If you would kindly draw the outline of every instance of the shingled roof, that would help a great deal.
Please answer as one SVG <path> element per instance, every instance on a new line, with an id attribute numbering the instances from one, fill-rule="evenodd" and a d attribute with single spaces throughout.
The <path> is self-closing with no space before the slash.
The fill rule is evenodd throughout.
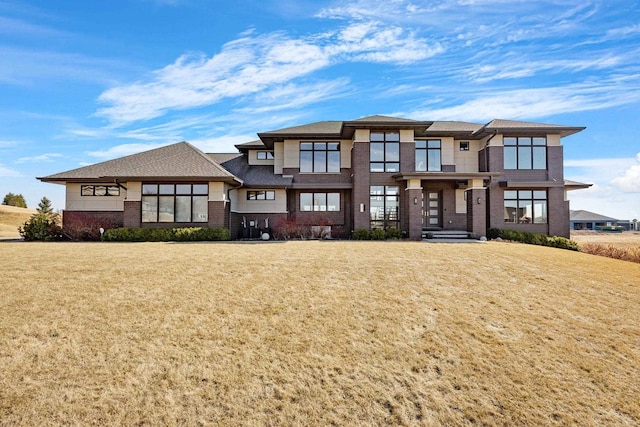
<path id="1" fill-rule="evenodd" d="M 603 215 L 588 211 L 584 210 L 570 210 L 570 221 L 581 221 L 590 222 L 594 221 L 607 222 L 615 222 L 619 219 L 608 217 Z"/>
<path id="2" fill-rule="evenodd" d="M 219 164 L 235 176 L 241 179 L 245 186 L 261 188 L 284 188 L 292 186 L 293 177 L 286 178 L 281 175 L 274 174 L 274 169 L 273 165 L 248 165 L 248 156 L 241 154 L 211 153 L 207 155 L 214 161 Z"/>
<path id="3" fill-rule="evenodd" d="M 181 142 L 170 145 L 127 156 L 39 178 L 42 182 L 92 182 L 119 179 L 143 179 L 174 180 L 214 179 L 224 181 L 238 181 L 236 177 L 218 164 L 200 150 L 187 142 Z"/>

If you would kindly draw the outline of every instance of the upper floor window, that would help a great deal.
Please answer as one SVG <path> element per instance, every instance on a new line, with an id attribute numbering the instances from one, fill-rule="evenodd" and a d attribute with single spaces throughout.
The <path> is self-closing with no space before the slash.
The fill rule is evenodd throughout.
<path id="1" fill-rule="evenodd" d="M 509 190 L 504 192 L 504 221 L 510 223 L 547 223 L 547 194 L 546 190 Z"/>
<path id="2" fill-rule="evenodd" d="M 315 173 L 340 173 L 340 144 L 337 142 L 300 142 L 300 172 Z"/>
<path id="3" fill-rule="evenodd" d="M 257 160 L 272 160 L 274 159 L 273 152 L 269 151 L 258 151 L 257 154 Z"/>
<path id="4" fill-rule="evenodd" d="M 415 140 L 415 171 L 441 171 L 441 140 Z"/>
<path id="5" fill-rule="evenodd" d="M 247 191 L 247 200 L 275 200 L 275 191 L 271 190 L 268 190 L 264 191 Z"/>
<path id="6" fill-rule="evenodd" d="M 504 149 L 504 169 L 547 169 L 547 164 L 546 160 L 547 156 L 546 137 L 506 137 L 503 139 Z"/>
<path id="7" fill-rule="evenodd" d="M 148 184 L 144 183 L 142 187 L 142 223 L 169 222 L 208 222 L 208 184 L 204 183 L 200 184 Z"/>
<path id="8" fill-rule="evenodd" d="M 400 136 L 399 132 L 370 132 L 370 172 L 400 172 Z"/>

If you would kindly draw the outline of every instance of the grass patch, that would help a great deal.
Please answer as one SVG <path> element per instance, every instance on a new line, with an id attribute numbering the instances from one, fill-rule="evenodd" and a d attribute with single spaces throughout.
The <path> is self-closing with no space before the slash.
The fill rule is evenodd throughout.
<path id="1" fill-rule="evenodd" d="M 640 265 L 553 248 L 507 243 L 426 245 L 418 242 L 279 242 L 262 244 L 208 243 L 2 243 L 0 263 L 0 419 L 2 424 L 81 424 L 368 425 L 550 425 L 637 425 L 640 421 Z"/>
<path id="2" fill-rule="evenodd" d="M 17 228 L 25 223 L 36 211 L 34 210 L 4 205 L 0 205 L 0 238 L 19 238 L 20 236 Z"/>

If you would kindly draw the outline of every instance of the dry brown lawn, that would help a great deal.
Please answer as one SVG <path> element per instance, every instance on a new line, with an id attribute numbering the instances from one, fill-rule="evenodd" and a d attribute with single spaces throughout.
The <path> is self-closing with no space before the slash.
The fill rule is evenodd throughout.
<path id="1" fill-rule="evenodd" d="M 18 227 L 20 226 L 32 216 L 37 211 L 29 209 L 21 208 L 12 206 L 0 205 L 0 238 L 11 237 L 19 237 Z"/>
<path id="2" fill-rule="evenodd" d="M 571 239 L 575 241 L 579 244 L 591 243 L 596 244 L 610 245 L 621 248 L 632 247 L 640 247 L 640 232 L 636 231 L 626 231 L 619 233 L 588 231 L 571 231 Z"/>
<path id="3" fill-rule="evenodd" d="M 459 244 L 403 242 L 297 242 L 256 244 L 222 243 L 173 244 L 169 243 L 15 243 L 0 243 L 0 422 L 4 425 L 376 425 L 640 425 L 640 265 L 571 251 L 512 243 Z"/>

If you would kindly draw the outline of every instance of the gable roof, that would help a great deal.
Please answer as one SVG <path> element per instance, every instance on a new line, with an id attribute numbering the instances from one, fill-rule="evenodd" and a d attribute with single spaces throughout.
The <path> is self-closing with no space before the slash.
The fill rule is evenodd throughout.
<path id="1" fill-rule="evenodd" d="M 237 181 L 236 177 L 218 164 L 200 150 L 187 142 L 178 143 L 115 159 L 39 178 L 42 182 L 91 182 L 120 179 L 138 179 L 175 180 L 212 179 L 224 181 Z"/>
<path id="2" fill-rule="evenodd" d="M 378 122 L 383 123 L 395 122 L 399 122 L 403 123 L 410 122 L 420 123 L 420 122 L 412 119 L 408 119 L 389 116 L 379 115 L 373 115 L 371 116 L 363 117 L 355 120 L 351 120 L 351 122 L 361 122 L 374 123 Z"/>
<path id="3" fill-rule="evenodd" d="M 598 221 L 613 222 L 618 221 L 618 219 L 609 217 L 603 215 L 588 211 L 584 210 L 570 210 L 570 221 Z"/>

